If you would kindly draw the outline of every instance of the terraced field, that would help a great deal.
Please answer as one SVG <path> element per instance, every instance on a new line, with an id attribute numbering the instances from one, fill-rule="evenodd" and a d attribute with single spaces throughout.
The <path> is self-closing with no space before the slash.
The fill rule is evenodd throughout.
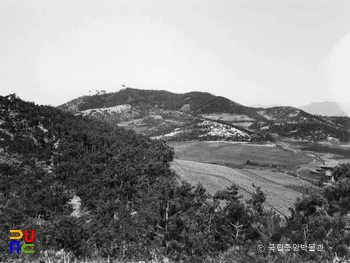
<path id="1" fill-rule="evenodd" d="M 273 172 L 262 170 L 256 170 L 246 169 L 246 171 L 247 171 L 258 176 L 282 185 L 285 186 L 291 186 L 289 185 L 296 186 L 308 186 L 313 187 L 313 185 L 297 177 L 286 174 L 285 173 Z"/>
<path id="2" fill-rule="evenodd" d="M 253 170 L 248 170 L 234 169 L 223 166 L 184 160 L 176 159 L 171 163 L 171 168 L 177 173 L 179 177 L 195 185 L 200 183 L 206 188 L 209 193 L 213 195 L 216 191 L 224 189 L 234 183 L 240 188 L 239 192 L 243 195 L 244 199 L 249 199 L 251 195 L 255 190 L 252 184 L 256 186 L 261 186 L 261 188 L 266 194 L 267 199 L 266 204 L 267 208 L 271 208 L 283 215 L 290 215 L 288 208 L 293 206 L 295 199 L 302 196 L 301 192 L 292 189 L 288 186 L 296 186 L 315 187 L 307 182 L 297 178 L 281 173 Z"/>

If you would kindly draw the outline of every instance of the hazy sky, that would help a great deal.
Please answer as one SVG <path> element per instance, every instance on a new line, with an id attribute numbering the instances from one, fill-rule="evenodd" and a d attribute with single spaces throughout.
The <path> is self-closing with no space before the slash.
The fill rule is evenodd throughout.
<path id="1" fill-rule="evenodd" d="M 261 104 L 274 104 L 299 106 L 317 101 L 342 101 L 343 105 L 350 105 L 350 14 L 350 0 L 230 0 L 226 1 L 162 0 L 157 1 L 115 0 L 0 0 L 0 95 L 15 93 L 23 99 L 42 104 L 58 105 L 79 96 L 88 94 L 89 90 L 117 91 L 124 85 L 141 89 L 163 89 L 178 93 L 182 93 L 197 90 L 225 96 L 244 105 Z"/>

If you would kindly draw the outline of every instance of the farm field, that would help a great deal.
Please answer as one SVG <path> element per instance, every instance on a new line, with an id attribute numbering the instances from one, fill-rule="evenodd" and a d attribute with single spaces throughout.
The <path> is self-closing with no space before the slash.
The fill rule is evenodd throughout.
<path id="1" fill-rule="evenodd" d="M 292 176 L 287 174 L 277 172 L 273 172 L 261 170 L 258 170 L 246 169 L 249 173 L 254 174 L 258 176 L 282 185 L 285 186 L 291 186 L 289 185 L 297 186 L 304 186 L 309 184 L 310 188 L 312 185 L 297 177 Z"/>
<path id="2" fill-rule="evenodd" d="M 317 155 L 325 159 L 333 159 L 338 160 L 345 159 L 350 160 L 350 144 L 346 144 L 326 142 L 320 142 L 314 143 L 316 142 L 303 141 L 287 138 L 278 138 L 278 144 L 284 148 L 290 149 L 296 151 L 312 152 L 312 153 Z"/>
<path id="3" fill-rule="evenodd" d="M 298 170 L 298 174 L 302 179 L 307 180 L 311 182 L 317 183 L 319 181 L 319 177 L 318 176 L 311 173 L 310 169 L 305 167 L 306 168 L 302 168 Z"/>
<path id="4" fill-rule="evenodd" d="M 266 178 L 264 179 L 269 180 L 282 185 L 287 188 L 289 188 L 302 193 L 305 193 L 311 189 L 314 190 L 319 188 L 315 186 L 315 185 L 311 183 L 300 178 L 283 173 L 266 171 L 264 170 L 258 170 L 246 169 L 242 171 L 250 172 L 250 176 L 255 175 L 261 178 Z M 305 178 L 309 180 L 311 179 L 307 178 Z M 318 181 L 314 181 L 315 183 Z"/>
<path id="5" fill-rule="evenodd" d="M 300 178 L 316 183 L 319 181 L 320 177 L 310 172 L 312 170 L 314 170 L 325 162 L 348 163 L 350 163 L 350 144 L 343 143 L 323 142 L 316 142 L 303 141 L 287 138 L 276 137 L 278 146 L 298 153 L 303 153 L 308 155 L 314 159 L 314 161 L 308 164 L 301 165 L 297 170 L 297 174 L 298 174 Z"/>
<path id="6" fill-rule="evenodd" d="M 242 165 L 248 160 L 252 162 L 277 165 L 290 166 L 298 166 L 310 163 L 315 159 L 310 156 L 303 154 L 284 150 L 280 148 L 274 147 L 274 144 L 260 145 L 255 144 L 233 143 L 221 142 L 223 143 L 193 142 L 167 142 L 171 146 L 175 148 L 175 157 L 178 159 L 210 163 L 225 164 Z"/>
<path id="7" fill-rule="evenodd" d="M 283 215 L 290 215 L 288 208 L 293 206 L 296 198 L 301 197 L 302 193 L 285 186 L 293 185 L 298 186 L 302 185 L 306 187 L 313 187 L 309 182 L 280 173 L 268 172 L 253 170 L 246 170 L 234 169 L 218 165 L 184 160 L 176 159 L 172 162 L 171 167 L 178 175 L 181 179 L 185 180 L 194 185 L 199 184 L 203 185 L 212 196 L 216 191 L 224 189 L 234 183 L 239 187 L 239 192 L 243 195 L 244 199 L 249 199 L 251 195 L 255 190 L 252 184 L 256 186 L 260 186 L 262 190 L 266 193 L 266 204 L 267 208 L 271 208 Z"/>

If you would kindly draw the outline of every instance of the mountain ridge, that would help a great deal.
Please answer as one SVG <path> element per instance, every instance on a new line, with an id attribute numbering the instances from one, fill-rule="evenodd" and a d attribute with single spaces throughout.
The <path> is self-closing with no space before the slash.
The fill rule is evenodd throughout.
<path id="1" fill-rule="evenodd" d="M 77 114 L 90 115 L 136 131 L 145 135 L 157 137 L 172 133 L 174 137 L 164 136 L 172 140 L 210 140 L 238 140 L 238 136 L 228 135 L 227 130 L 243 133 L 247 131 L 251 132 L 250 136 L 244 137 L 243 141 L 251 141 L 271 139 L 267 134 L 277 132 L 297 139 L 316 140 L 325 140 L 329 137 L 334 137 L 341 141 L 346 141 L 350 140 L 348 120 L 342 123 L 337 115 L 330 118 L 311 114 L 295 107 L 287 106 L 279 106 L 268 108 L 260 108 L 248 107 L 221 96 L 216 96 L 210 93 L 196 91 L 180 94 L 162 90 L 146 90 L 126 88 L 120 91 L 80 97 L 57 107 L 66 111 L 73 111 Z M 200 123 L 207 125 L 206 120 L 210 120 L 213 127 L 202 129 Z M 209 134 L 225 134 L 229 137 L 215 136 L 204 136 L 205 131 Z M 310 132 L 305 135 L 305 126 Z M 218 131 L 219 126 L 224 130 Z"/>

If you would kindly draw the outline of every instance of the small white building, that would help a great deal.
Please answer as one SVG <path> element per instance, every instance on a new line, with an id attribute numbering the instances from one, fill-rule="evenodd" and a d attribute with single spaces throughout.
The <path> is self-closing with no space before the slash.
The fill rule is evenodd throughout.
<path id="1" fill-rule="evenodd" d="M 324 162 L 322 166 L 321 164 L 318 169 L 319 169 L 325 173 L 325 175 L 329 181 L 333 181 L 334 182 L 333 172 L 335 168 L 338 164 L 338 162 Z"/>

